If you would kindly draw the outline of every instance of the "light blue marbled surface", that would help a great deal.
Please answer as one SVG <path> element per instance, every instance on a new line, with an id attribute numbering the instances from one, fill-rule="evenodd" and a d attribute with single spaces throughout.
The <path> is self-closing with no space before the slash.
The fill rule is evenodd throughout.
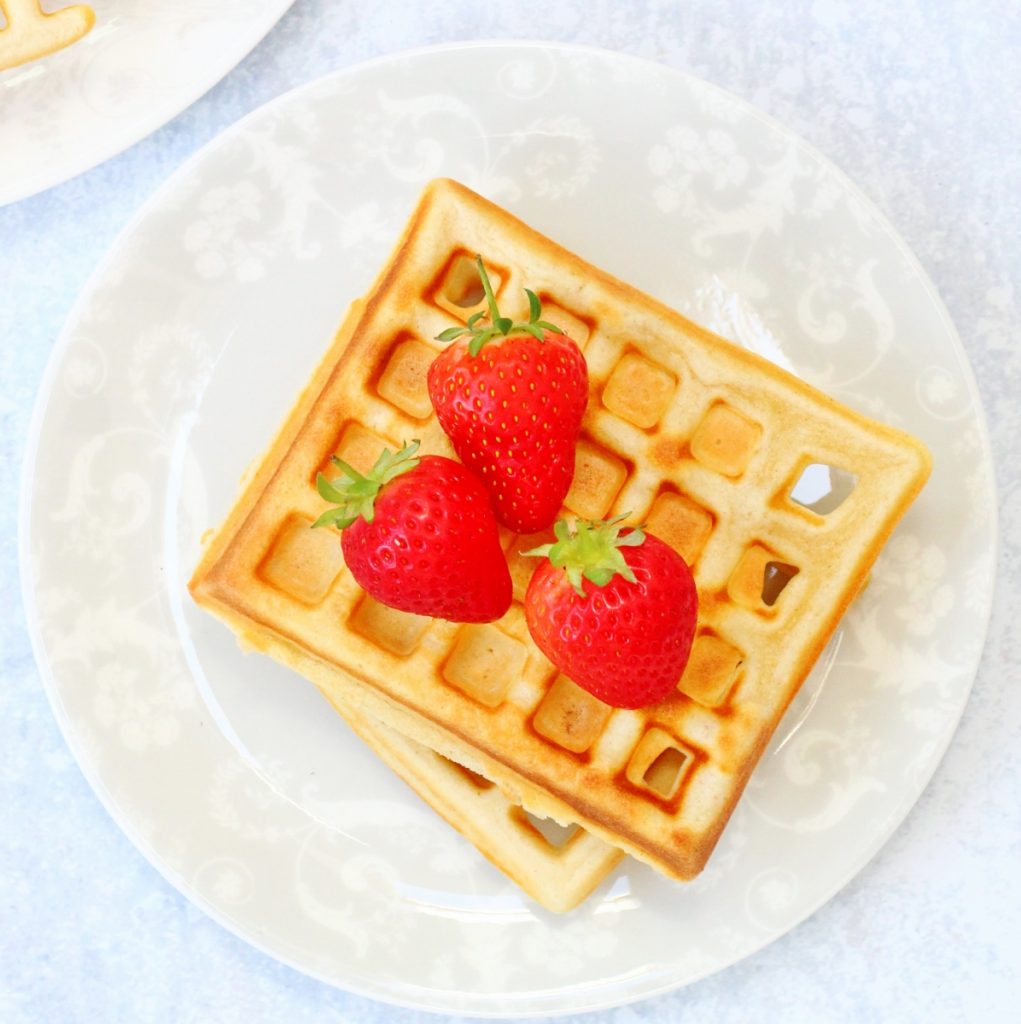
<path id="1" fill-rule="evenodd" d="M 0 455 L 4 485 L 0 506 L 0 807 L 0 1021 L 147 1021 L 414 1021 L 431 1018 L 334 991 L 266 958 L 206 918 L 165 883 L 122 835 L 92 794 L 67 750 L 47 704 L 26 635 L 17 568 L 17 486 L 32 406 L 47 359 L 69 308 L 105 250 L 137 208 L 183 160 L 237 118 L 298 83 L 379 54 L 456 39 L 539 38 L 596 45 L 654 59 L 724 86 L 789 125 L 844 169 L 892 220 L 934 280 L 962 335 L 987 409 L 1000 486 L 1001 554 L 990 636 L 971 701 L 950 750 L 918 805 L 884 850 L 840 895 L 788 936 L 728 971 L 675 994 L 588 1018 L 621 1024 L 643 1021 L 1017 1021 L 1021 998 L 1021 707 L 1018 676 L 1021 663 L 1021 324 L 1015 290 L 1021 271 L 1021 9 L 1014 0 L 838 3 L 760 4 L 742 0 L 643 3 L 482 4 L 453 0 L 439 7 L 403 2 L 364 5 L 326 0 L 299 0 L 273 33 L 224 82 L 162 130 L 114 160 L 58 188 L 0 211 Z"/>

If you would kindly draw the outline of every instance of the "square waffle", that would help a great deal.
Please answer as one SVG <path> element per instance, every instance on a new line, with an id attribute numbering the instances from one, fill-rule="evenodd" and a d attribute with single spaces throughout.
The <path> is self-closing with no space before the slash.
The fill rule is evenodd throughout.
<path id="1" fill-rule="evenodd" d="M 588 264 L 456 182 L 441 180 L 428 185 L 390 259 L 366 297 L 352 305 L 347 321 L 234 509 L 209 545 L 190 585 L 196 601 L 313 680 L 336 704 L 379 721 L 486 777 L 529 811 L 583 828 L 675 878 L 690 879 L 704 866 L 763 748 L 893 529 L 929 475 L 930 456 L 917 440 L 847 409 L 784 371 L 692 324 L 671 310 Z M 424 378 L 441 330 L 484 307 L 472 262 L 475 252 L 484 256 L 504 316 L 525 314 L 524 287 L 541 295 L 545 318 L 559 325 L 581 346 L 589 366 L 590 394 L 565 513 L 591 519 L 626 512 L 678 550 L 692 567 L 700 597 L 699 625 L 688 666 L 671 698 L 639 711 L 608 708 L 558 673 L 529 640 L 521 602 L 534 561 L 519 555 L 545 538 L 504 535 L 516 601 L 496 624 L 461 625 L 394 612 L 364 594 L 344 567 L 339 532 L 307 528 L 323 508 L 313 482 L 334 453 L 363 470 L 382 448 L 420 437 L 424 452 L 452 453 L 431 411 Z M 836 508 L 802 497 L 801 481 L 818 470 L 854 484 Z"/>

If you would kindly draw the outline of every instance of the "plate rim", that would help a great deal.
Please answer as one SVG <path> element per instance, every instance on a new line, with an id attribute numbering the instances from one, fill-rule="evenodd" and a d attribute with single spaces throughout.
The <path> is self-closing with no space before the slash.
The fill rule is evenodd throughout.
<path id="1" fill-rule="evenodd" d="M 524 1019 L 608 1010 L 674 992 L 738 965 L 801 926 L 856 879 L 893 837 L 928 787 L 942 763 L 969 700 L 988 640 L 998 571 L 1000 545 L 998 487 L 987 416 L 967 350 L 945 304 L 921 262 L 882 209 L 832 159 L 792 129 L 733 92 L 688 71 L 646 57 L 591 45 L 528 39 L 493 39 L 450 42 L 397 50 L 330 71 L 292 87 L 229 124 L 190 155 L 140 204 L 106 249 L 71 306 L 42 374 L 30 420 L 19 485 L 18 558 L 22 600 L 33 654 L 48 701 L 62 735 L 78 767 L 109 816 L 153 868 L 182 896 L 235 936 L 264 955 L 330 987 L 395 1006 L 435 1013 L 466 1014 L 492 1019 Z M 237 927 L 229 915 L 192 888 L 185 878 L 176 878 L 131 823 L 116 811 L 110 794 L 72 733 L 72 722 L 63 705 L 42 638 L 39 613 L 32 586 L 32 561 L 29 544 L 32 507 L 31 490 L 45 414 L 73 330 L 126 241 L 175 188 L 188 179 L 194 167 L 246 126 L 306 90 L 382 65 L 470 49 L 495 49 L 584 53 L 607 60 L 636 64 L 695 87 L 707 89 L 766 125 L 822 165 L 869 213 L 916 276 L 949 336 L 972 406 L 989 491 L 988 578 L 976 636 L 975 662 L 939 743 L 935 744 L 929 771 L 911 787 L 846 875 L 802 913 L 794 924 L 757 942 L 735 959 L 676 978 L 677 971 L 658 972 L 658 979 L 637 994 L 627 993 L 559 1006 L 533 1005 L 585 994 L 568 986 L 513 994 L 515 999 L 532 1002 L 531 1008 L 498 1009 L 490 1004 L 508 999 L 507 993 L 467 993 L 398 983 L 397 990 L 332 978 L 269 947 L 263 940 Z"/>
<path id="2" fill-rule="evenodd" d="M 40 195 L 75 179 L 119 156 L 157 132 L 191 107 L 222 81 L 250 55 L 269 34 L 294 4 L 295 0 L 270 0 L 275 5 L 244 41 L 235 58 L 225 67 L 217 67 L 209 73 L 197 77 L 195 86 L 182 90 L 181 95 L 172 105 L 173 109 L 167 112 L 129 122 L 133 126 L 123 139 L 119 136 L 111 146 L 103 147 L 103 154 L 97 158 L 90 157 L 84 160 L 68 161 L 68 169 L 57 173 L 45 173 L 34 176 L 32 183 L 9 191 L 0 190 L 0 209 Z M 237 122 L 233 122 L 222 129 L 210 142 L 214 141 Z M 121 236 L 119 232 L 110 245 L 116 245 Z M 138 123 L 142 126 L 140 134 L 136 134 Z M 37 60 L 44 60 L 57 54 L 51 54 Z M 177 173 L 178 168 L 171 172 L 171 176 Z M 90 277 L 84 288 L 92 282 Z"/>

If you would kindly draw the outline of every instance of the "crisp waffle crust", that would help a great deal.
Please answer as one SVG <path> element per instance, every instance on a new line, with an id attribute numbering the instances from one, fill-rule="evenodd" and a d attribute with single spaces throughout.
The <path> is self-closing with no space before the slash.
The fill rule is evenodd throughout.
<path id="1" fill-rule="evenodd" d="M 333 345 L 239 500 L 208 547 L 190 586 L 196 599 L 253 642 L 312 679 L 373 743 L 377 722 L 493 780 L 512 800 L 539 815 L 580 824 L 586 831 L 680 879 L 691 878 L 702 869 L 770 735 L 867 575 L 879 550 L 929 475 L 930 457 L 919 441 L 846 408 L 789 374 L 712 334 L 578 258 L 455 181 L 429 184 L 386 266 L 367 295 L 353 305 Z M 425 371 L 440 345 L 430 339 L 483 306 L 470 269 L 474 253 L 483 254 L 505 316 L 524 314 L 526 285 L 542 297 L 545 317 L 564 328 L 582 348 L 589 366 L 590 394 L 566 513 L 591 519 L 626 511 L 679 551 L 692 567 L 700 594 L 699 627 L 688 666 L 672 698 L 639 712 L 609 709 L 560 676 L 530 641 L 520 603 L 534 562 L 519 555 L 545 538 L 505 535 L 516 601 L 497 623 L 465 626 L 393 612 L 363 594 L 343 566 L 339 533 L 306 528 L 323 508 L 313 482 L 335 452 L 358 468 L 367 468 L 381 447 L 420 437 L 425 452 L 451 453 L 425 394 Z M 806 499 L 799 489 L 805 470 L 844 481 L 839 505 Z M 489 854 L 483 829 L 464 827 L 464 804 L 453 812 L 423 783 L 417 788 Z M 408 757 L 402 774 L 413 779 L 422 766 Z"/>

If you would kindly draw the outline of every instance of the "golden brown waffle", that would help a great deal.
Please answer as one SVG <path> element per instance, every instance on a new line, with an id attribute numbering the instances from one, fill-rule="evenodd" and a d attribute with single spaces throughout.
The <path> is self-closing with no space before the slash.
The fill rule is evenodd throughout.
<path id="1" fill-rule="evenodd" d="M 545 909 L 559 913 L 569 911 L 586 899 L 622 859 L 624 853 L 573 824 L 565 828 L 547 818 L 533 816 L 509 799 L 495 784 L 373 718 L 340 702 L 336 693 L 325 687 L 322 692 L 355 733 L 432 808 L 476 847 L 493 864 Z M 262 651 L 301 670 L 287 642 L 240 619 L 235 624 L 244 649 Z M 359 304 L 351 308 L 335 344 L 347 343 Z M 367 448 L 363 453 L 352 449 L 348 452 L 360 469 L 368 469 L 375 457 Z M 317 571 L 311 564 L 301 574 L 307 579 L 314 579 Z M 296 576 L 291 585 L 302 593 L 304 586 Z"/>
<path id="2" fill-rule="evenodd" d="M 89 32 L 95 21 L 94 11 L 87 5 L 73 5 L 50 14 L 43 12 L 38 0 L 0 0 L 0 26 L 6 21 L 6 27 L 0 27 L 0 71 L 40 58 L 72 44 Z"/>
<path id="3" fill-rule="evenodd" d="M 893 529 L 928 476 L 929 456 L 916 440 L 853 412 L 772 365 L 704 331 L 665 307 L 586 263 L 457 183 L 441 180 L 428 186 L 393 254 L 365 299 L 359 301 L 243 495 L 212 542 L 190 584 L 196 600 L 315 681 L 337 704 L 364 712 L 489 778 L 532 812 L 581 826 L 674 877 L 691 878 L 703 867 L 762 749 Z M 505 537 L 517 600 L 497 624 L 463 626 L 394 612 L 364 595 L 344 568 L 338 532 L 306 528 L 322 509 L 313 481 L 334 453 L 362 469 L 382 447 L 419 436 L 426 452 L 450 452 L 425 393 L 425 371 L 440 346 L 430 338 L 482 307 L 471 259 L 477 251 L 486 259 L 504 315 L 523 315 L 526 285 L 541 294 L 545 318 L 562 326 L 585 351 L 592 386 L 567 511 L 589 519 L 627 511 L 680 551 L 692 566 L 700 594 L 700 621 L 691 659 L 674 697 L 639 712 L 609 709 L 557 674 L 529 640 L 520 601 L 534 563 L 518 554 L 538 543 L 536 537 Z M 856 483 L 839 507 L 822 514 L 792 498 L 805 469 L 825 465 Z"/>
<path id="4" fill-rule="evenodd" d="M 540 905 L 554 912 L 566 912 L 580 904 L 623 858 L 623 852 L 586 832 L 575 824 L 565 828 L 548 819 L 540 820 L 509 800 L 492 782 L 385 725 L 338 703 L 335 707 L 355 732 L 421 797 L 479 849 L 481 853 Z"/>
<path id="5" fill-rule="evenodd" d="M 586 899 L 624 857 L 623 851 L 600 840 L 574 824 L 564 827 L 550 819 L 534 816 L 512 801 L 492 782 L 384 724 L 337 701 L 333 694 L 323 694 L 364 743 L 428 804 L 539 905 L 557 914 L 569 911 Z M 287 646 L 265 633 L 242 634 L 245 648 L 275 655 L 286 664 L 291 662 Z"/>

